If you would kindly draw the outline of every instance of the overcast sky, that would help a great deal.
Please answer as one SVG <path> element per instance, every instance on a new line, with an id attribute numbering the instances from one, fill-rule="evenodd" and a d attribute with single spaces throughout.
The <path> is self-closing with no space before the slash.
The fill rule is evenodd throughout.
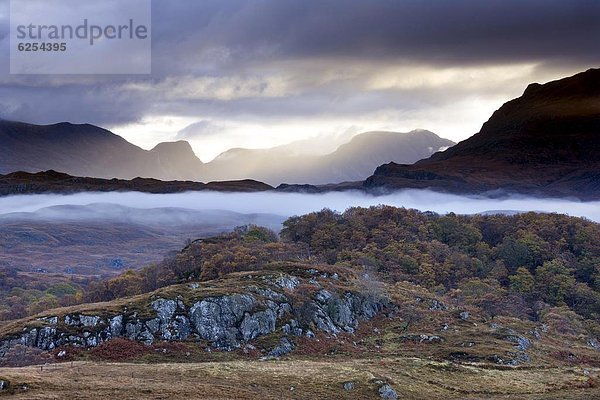
<path id="1" fill-rule="evenodd" d="M 506 101 L 521 94 L 528 83 L 549 81 L 600 65 L 600 1 L 596 0 L 411 0 L 153 0 L 151 76 L 18 76 L 9 74 L 9 0 L 0 0 L 0 118 L 36 123 L 85 122 L 106 127 L 147 149 L 164 140 L 187 139 L 204 162 L 229 147 L 268 147 L 310 137 L 344 138 L 361 131 L 428 129 L 457 142 L 476 133 L 492 112 Z"/>

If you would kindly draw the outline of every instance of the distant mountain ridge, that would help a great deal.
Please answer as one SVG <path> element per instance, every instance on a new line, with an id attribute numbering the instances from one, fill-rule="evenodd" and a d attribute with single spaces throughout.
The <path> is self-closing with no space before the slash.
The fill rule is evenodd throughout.
<path id="1" fill-rule="evenodd" d="M 368 132 L 356 135 L 347 143 L 342 145 L 335 151 L 329 154 L 314 156 L 295 154 L 284 146 L 271 149 L 232 149 L 219 155 L 216 159 L 202 166 L 202 178 L 208 180 L 224 180 L 252 178 L 274 185 L 282 183 L 320 184 L 337 183 L 349 181 L 360 181 L 371 175 L 373 170 L 383 163 L 394 161 L 404 163 L 413 163 L 454 145 L 452 141 L 444 139 L 429 131 L 423 130 L 414 130 L 408 133 L 388 132 Z"/>
<path id="2" fill-rule="evenodd" d="M 278 185 L 279 191 L 322 192 L 336 190 L 361 189 L 375 193 L 406 188 L 423 188 L 456 193 L 498 195 L 513 193 L 557 197 L 574 197 L 585 200 L 600 198 L 600 69 L 591 69 L 570 77 L 543 84 L 530 84 L 521 97 L 508 102 L 495 112 L 476 135 L 442 152 L 434 152 L 449 142 L 427 131 L 415 131 L 403 134 L 380 132 L 359 135 L 332 153 L 324 156 L 285 157 L 285 147 L 268 150 L 235 149 L 225 153 L 210 163 L 200 165 L 200 176 L 204 175 L 205 180 L 222 180 L 230 173 L 258 176 L 256 171 L 264 171 L 263 181 L 272 182 L 284 178 L 289 185 Z M 103 190 L 138 190 L 156 193 L 190 190 L 261 191 L 274 189 L 271 185 L 249 180 L 207 184 L 188 182 L 162 182 L 154 180 L 107 181 L 64 176 L 51 171 L 41 174 L 12 174 L 0 177 L 0 194 Z M 133 156 L 142 154 L 165 169 L 188 170 L 195 169 L 194 157 L 189 156 L 191 148 L 185 142 L 161 145 L 147 153 L 110 132 L 88 125 L 68 126 L 92 133 L 85 136 L 88 151 L 101 133 L 111 138 L 110 144 L 101 143 L 107 151 L 114 149 L 109 158 L 113 161 L 133 162 Z M 0 125 L 0 171 L 12 168 L 18 162 L 39 163 L 45 156 L 42 148 L 27 148 L 27 141 L 15 138 L 14 123 L 3 121 Z M 395 145 L 413 154 L 431 142 L 436 143 L 426 149 L 430 156 L 415 163 L 382 163 L 368 179 L 354 178 L 379 157 L 389 158 L 397 152 Z M 38 129 L 48 129 L 46 140 L 56 134 L 62 124 L 45 127 L 21 124 L 26 134 L 35 134 Z M 57 154 L 55 161 L 68 162 L 70 156 L 52 148 L 50 154 Z M 72 148 L 75 135 L 59 138 Z M 263 170 L 265 165 L 270 165 L 270 171 Z M 123 159 L 127 152 L 132 158 Z M 110 162 L 102 159 L 100 165 Z M 411 149 L 409 143 L 417 147 Z"/>
<path id="3" fill-rule="evenodd" d="M 72 175 L 105 178 L 115 178 L 131 179 L 137 177 L 150 177 L 166 180 L 183 180 L 197 178 L 196 170 L 202 166 L 202 162 L 196 157 L 190 146 L 179 143 L 160 144 L 150 151 L 144 150 L 130 143 L 121 137 L 105 129 L 88 124 L 80 124 L 62 123 L 42 126 L 4 120 L 0 120 L 0 175 L 17 171 L 34 172 L 55 170 Z"/>
<path id="4" fill-rule="evenodd" d="M 162 142 L 149 151 L 140 148 L 108 130 L 87 124 L 62 123 L 44 126 L 0 120 L 0 174 L 22 171 L 33 173 L 52 170 L 75 176 L 102 178 L 132 179 L 138 177 L 165 180 L 221 181 L 252 179 L 275 185 L 282 183 L 297 183 L 320 184 L 362 180 L 369 176 L 378 165 L 388 162 L 412 163 L 429 156 L 437 151 L 455 145 L 452 141 L 441 138 L 429 131 L 417 130 L 407 133 L 385 132 L 370 132 L 359 134 L 330 154 L 324 155 L 299 154 L 293 144 L 266 149 L 231 149 L 223 153 L 214 160 L 205 164 L 196 156 L 188 141 Z"/>
<path id="5" fill-rule="evenodd" d="M 462 193 L 480 193 L 500 190 L 510 192 L 557 196 L 573 196 L 584 199 L 600 197 L 600 69 L 591 69 L 570 77 L 543 84 L 530 84 L 520 98 L 509 101 L 493 114 L 477 134 L 442 153 L 437 153 L 412 165 L 389 163 L 378 167 L 374 174 L 364 182 L 364 186 L 367 190 L 410 188 L 429 188 Z"/>

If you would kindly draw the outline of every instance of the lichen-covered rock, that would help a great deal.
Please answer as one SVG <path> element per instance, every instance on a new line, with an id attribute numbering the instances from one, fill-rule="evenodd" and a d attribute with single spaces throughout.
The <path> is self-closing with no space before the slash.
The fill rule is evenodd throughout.
<path id="1" fill-rule="evenodd" d="M 145 322 L 145 324 L 150 333 L 154 334 L 158 332 L 161 326 L 161 319 L 157 318 L 155 318 Z"/>
<path id="2" fill-rule="evenodd" d="M 292 343 L 286 338 L 282 338 L 280 341 L 279 345 L 272 349 L 269 353 L 269 357 L 275 358 L 280 357 L 289 353 L 293 351 L 294 347 Z"/>
<path id="3" fill-rule="evenodd" d="M 87 327 L 96 327 L 99 323 L 101 319 L 99 316 L 95 316 L 79 315 L 79 320 L 82 326 Z"/>
<path id="4" fill-rule="evenodd" d="M 432 299 L 431 302 L 431 306 L 430 304 L 429 310 L 434 311 L 444 311 L 448 309 L 448 307 L 443 303 L 436 299 Z"/>
<path id="5" fill-rule="evenodd" d="M 342 331 L 353 333 L 359 324 L 359 319 L 369 320 L 385 307 L 384 303 L 381 299 L 377 300 L 369 296 L 362 296 L 347 292 L 341 297 L 326 290 L 319 290 L 315 296 L 315 301 L 308 304 L 307 308 L 312 315 L 312 320 L 318 329 L 332 334 L 336 334 Z"/>
<path id="6" fill-rule="evenodd" d="M 151 345 L 154 342 L 155 338 L 153 334 L 149 331 L 147 330 L 143 330 L 136 338 L 136 340 L 141 342 L 147 345 Z"/>
<path id="7" fill-rule="evenodd" d="M 385 400 L 397 400 L 398 396 L 396 392 L 391 385 L 387 384 L 385 384 L 379 388 L 378 392 L 381 398 Z"/>
<path id="8" fill-rule="evenodd" d="M 276 277 L 270 276 L 263 281 L 273 286 L 249 286 L 245 293 L 207 297 L 198 300 L 188 308 L 181 298 L 153 298 L 146 311 L 130 313 L 126 307 L 113 315 L 88 313 L 84 314 L 71 313 L 62 317 L 52 316 L 37 318 L 42 326 L 26 327 L 22 333 L 0 340 L 0 357 L 16 344 L 48 350 L 64 346 L 94 347 L 113 338 L 123 337 L 150 345 L 157 340 L 182 341 L 191 338 L 207 340 L 216 349 L 231 350 L 260 336 L 274 333 L 280 320 L 282 324 L 282 333 L 289 336 L 314 338 L 317 330 L 334 335 L 341 332 L 354 332 L 360 321 L 370 319 L 387 305 L 386 301 L 376 297 L 348 292 L 343 293 L 322 289 L 304 303 L 293 297 L 289 297 L 283 290 L 292 290 L 300 284 L 300 278 L 284 274 Z M 285 354 L 294 348 L 289 339 L 284 338 L 278 347 L 272 350 L 273 354 Z"/>
<path id="9" fill-rule="evenodd" d="M 527 338 L 520 336 L 510 336 L 506 338 L 508 339 L 507 340 L 511 341 L 516 344 L 516 348 L 521 351 L 525 351 L 529 349 L 532 345 L 532 341 Z"/>
<path id="10" fill-rule="evenodd" d="M 198 302 L 193 305 L 190 310 L 190 318 L 200 337 L 213 343 L 218 347 L 238 347 L 239 343 L 238 338 L 239 326 L 246 312 L 250 312 L 256 304 L 255 299 L 249 295 L 238 295 L 208 298 Z"/>
<path id="11" fill-rule="evenodd" d="M 165 324 L 169 323 L 173 317 L 177 309 L 177 302 L 173 300 L 169 300 L 160 298 L 162 299 L 158 299 L 151 303 L 151 307 L 155 310 L 160 323 Z"/>
<path id="12" fill-rule="evenodd" d="M 38 346 L 37 345 L 38 330 L 35 327 L 28 332 L 22 335 L 20 341 L 22 345 L 32 347 Z"/>
<path id="13" fill-rule="evenodd" d="M 264 311 L 253 313 L 255 314 L 246 313 L 244 318 L 241 324 L 240 329 L 243 339 L 247 341 L 255 338 L 261 335 L 269 334 L 275 330 L 276 320 L 277 316 L 273 310 L 269 309 Z"/>
<path id="14" fill-rule="evenodd" d="M 288 275 L 283 275 L 279 277 L 274 281 L 276 285 L 284 289 L 292 290 L 296 288 L 300 283 L 299 279 L 296 277 Z"/>
<path id="15" fill-rule="evenodd" d="M 77 327 L 95 327 L 101 322 L 101 318 L 99 316 L 87 315 L 66 315 L 63 322 L 67 325 Z"/>
<path id="16" fill-rule="evenodd" d="M 340 332 L 340 330 L 333 322 L 330 317 L 324 309 L 316 303 L 313 302 L 309 304 L 310 313 L 312 316 L 312 321 L 319 330 L 329 333 L 336 334 Z"/>
<path id="17" fill-rule="evenodd" d="M 191 334 L 191 327 L 190 322 L 188 318 L 184 316 L 177 315 L 174 320 L 163 333 L 162 338 L 165 340 L 186 340 Z"/>
<path id="18" fill-rule="evenodd" d="M 54 342 L 54 338 L 56 333 L 56 328 L 52 327 L 46 327 L 39 330 L 37 337 L 36 347 L 37 347 L 43 350 L 53 350 L 56 346 Z"/>
<path id="19" fill-rule="evenodd" d="M 123 331 L 123 315 L 118 315 L 110 319 L 109 323 L 110 329 L 110 333 L 112 337 L 117 337 L 122 335 Z"/>
<path id="20" fill-rule="evenodd" d="M 51 325 L 57 325 L 58 321 L 58 317 L 57 316 L 54 316 L 50 317 L 43 317 L 36 319 L 39 321 L 41 321 Z"/>
<path id="21" fill-rule="evenodd" d="M 125 333 L 127 338 L 131 340 L 136 340 L 141 333 L 143 329 L 143 323 L 137 319 L 133 318 L 129 323 L 128 321 L 125 327 Z"/>
<path id="22" fill-rule="evenodd" d="M 328 291 L 324 289 L 319 291 L 318 291 L 316 295 L 315 296 L 315 300 L 319 302 L 320 303 L 325 304 L 331 299 L 333 295 Z"/>

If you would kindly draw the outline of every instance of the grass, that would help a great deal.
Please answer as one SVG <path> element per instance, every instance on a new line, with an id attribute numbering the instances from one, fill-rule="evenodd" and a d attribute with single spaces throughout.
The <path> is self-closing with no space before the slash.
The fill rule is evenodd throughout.
<path id="1" fill-rule="evenodd" d="M 251 361 L 239 361 L 175 364 L 135 364 L 79 362 L 20 368 L 0 369 L 0 375 L 17 384 L 28 384 L 27 392 L 16 391 L 10 398 L 19 399 L 95 399 L 99 398 L 124 399 L 243 399 L 307 399 L 324 398 L 347 399 L 378 398 L 377 390 L 382 382 L 390 383 L 402 399 L 500 399 L 511 398 L 528 400 L 541 399 L 600 399 L 600 388 L 596 385 L 600 368 L 581 369 L 569 367 L 517 369 L 513 368 L 484 368 L 413 358 L 401 358 L 389 357 L 357 360 L 315 361 L 292 360 L 263 362 Z M 343 382 L 354 382 L 354 389 L 350 391 L 343 390 Z"/>
<path id="2" fill-rule="evenodd" d="M 209 343 L 191 340 L 182 343 L 155 343 L 149 347 L 132 348 L 125 342 L 120 348 L 110 341 L 104 348 L 72 353 L 73 362 L 22 368 L 0 368 L 0 374 L 12 382 L 16 388 L 11 396 L 16 399 L 93 399 L 107 397 L 114 399 L 275 399 L 284 398 L 305 399 L 324 398 L 349 399 L 378 398 L 378 388 L 385 382 L 390 383 L 403 399 L 583 399 L 600 399 L 600 353 L 586 345 L 583 332 L 574 337 L 551 329 L 538 340 L 533 337 L 533 330 L 539 328 L 540 323 L 499 316 L 492 321 L 502 328 L 490 328 L 491 322 L 474 310 L 466 321 L 457 316 L 460 310 L 450 298 L 438 297 L 449 308 L 441 311 L 430 311 L 431 302 L 436 295 L 416 285 L 402 282 L 391 286 L 382 284 L 376 290 L 387 293 L 396 306 L 368 321 L 362 321 L 355 334 L 328 335 L 318 331 L 315 339 L 292 338 L 297 348 L 282 360 L 265 362 L 258 360 L 279 343 L 280 331 L 252 340 L 254 346 L 230 352 L 208 351 Z M 153 316 L 149 306 L 154 297 L 181 298 L 188 306 L 205 297 L 245 292 L 248 286 L 269 286 L 265 281 L 284 272 L 299 275 L 305 280 L 312 275 L 292 262 L 263 270 L 232 273 L 224 279 L 202 282 L 193 290 L 189 284 L 173 285 L 150 293 L 105 303 L 87 304 L 49 311 L 39 315 L 61 316 L 72 313 L 107 316 L 119 313 L 126 307 L 128 313 Z M 533 346 L 528 351 L 532 361 L 517 367 L 497 365 L 490 361 L 491 356 L 498 355 L 502 357 L 515 352 L 515 344 L 505 339 L 506 333 L 514 331 L 532 340 Z M 352 273 L 340 271 L 338 279 L 318 279 L 324 287 L 338 293 L 360 289 L 360 281 L 354 280 Z M 10 322 L 0 327 L 0 336 L 20 332 L 23 327 L 44 324 L 34 318 Z M 302 290 L 304 283 L 288 294 L 297 307 L 309 295 Z M 410 339 L 420 334 L 442 336 L 443 342 L 423 343 Z M 352 391 L 343 390 L 343 383 L 349 381 L 355 383 Z M 17 387 L 25 383 L 29 389 L 24 393 Z M 452 357 L 456 353 L 464 354 L 463 358 Z"/>

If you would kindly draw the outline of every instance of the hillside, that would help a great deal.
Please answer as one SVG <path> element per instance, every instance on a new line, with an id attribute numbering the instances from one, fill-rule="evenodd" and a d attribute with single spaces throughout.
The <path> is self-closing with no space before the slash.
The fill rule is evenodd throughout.
<path id="1" fill-rule="evenodd" d="M 283 217 L 266 214 L 242 214 L 228 211 L 210 210 L 199 211 L 180 208 L 137 209 L 113 204 L 90 204 L 85 206 L 57 206 L 44 208 L 32 213 L 16 213 L 0 215 L 0 321 L 22 317 L 46 309 L 79 301 L 90 282 L 114 277 L 130 269 L 140 269 L 152 263 L 160 263 L 167 255 L 178 252 L 186 242 L 199 237 L 208 237 L 232 230 L 242 224 L 261 224 L 276 230 L 280 230 Z"/>
<path id="2" fill-rule="evenodd" d="M 138 269 L 150 263 L 162 261 L 165 254 L 179 249 L 187 239 L 216 235 L 233 229 L 237 226 L 247 224 L 260 224 L 278 230 L 285 218 L 266 214 L 242 214 L 233 212 L 214 210 L 199 211 L 179 208 L 136 209 L 115 204 L 91 204 L 84 206 L 57 206 L 45 208 L 32 213 L 16 213 L 0 215 L 0 266 L 31 273 L 38 272 L 41 280 L 43 274 L 56 273 L 96 276 L 113 276 L 128 268 Z"/>
<path id="3" fill-rule="evenodd" d="M 113 178 L 132 179 L 138 177 L 146 177 L 167 180 L 184 180 L 196 178 L 202 163 L 195 155 L 187 142 L 167 143 L 160 144 L 150 151 L 143 150 L 110 131 L 88 124 L 79 125 L 64 123 L 44 126 L 0 120 L 0 175 L 18 171 L 35 172 L 54 170 L 73 175 L 101 178 Z"/>
<path id="4" fill-rule="evenodd" d="M 36 316 L 4 323 L 0 329 L 0 374 L 12 382 L 16 394 L 23 383 L 28 385 L 29 395 L 44 395 L 44 385 L 53 381 L 60 391 L 72 387 L 59 376 L 72 376 L 67 366 L 48 367 L 46 374 L 33 377 L 31 370 L 6 368 L 29 363 L 77 361 L 75 365 L 110 377 L 133 363 L 151 364 L 168 377 L 175 373 L 168 362 L 182 362 L 179 371 L 186 376 L 210 375 L 202 380 L 208 392 L 216 395 L 255 398 L 268 391 L 311 399 L 319 394 L 343 398 L 376 398 L 383 393 L 409 399 L 428 398 L 503 398 L 508 395 L 526 399 L 590 399 L 599 394 L 600 354 L 600 316 L 598 225 L 581 219 L 549 214 L 495 215 L 466 217 L 444 216 L 382 206 L 367 209 L 353 208 L 340 215 L 327 210 L 287 220 L 280 239 L 266 229 L 253 226 L 237 229 L 233 233 L 193 242 L 164 262 L 87 287 L 84 304 L 44 311 Z M 185 388 L 169 384 L 157 389 L 147 368 L 139 365 L 129 384 L 146 385 L 152 393 L 185 395 Z"/>
<path id="5" fill-rule="evenodd" d="M 600 130 L 600 69 L 591 69 L 573 76 L 541 85 L 535 84 L 529 85 L 522 96 L 503 105 L 482 127 L 479 133 L 444 152 L 436 154 L 413 165 L 402 165 L 391 163 L 380 166 L 364 184 L 365 188 L 431 188 L 457 192 L 479 193 L 492 191 L 515 192 L 555 196 L 572 196 L 584 199 L 600 197 L 600 142 L 597 135 Z"/>
<path id="6" fill-rule="evenodd" d="M 16 172 L 5 175 L 0 175 L 0 196 L 20 194 L 61 193 L 96 192 L 131 191 L 150 193 L 179 193 L 189 191 L 201 191 L 206 190 L 226 192 L 253 192 L 264 191 L 274 189 L 270 186 L 259 181 L 249 180 L 202 183 L 191 181 L 164 181 L 148 178 L 135 178 L 131 180 L 109 179 L 78 177 L 50 170 L 37 173 Z"/>
<path id="7" fill-rule="evenodd" d="M 391 161 L 410 164 L 427 157 L 440 150 L 453 146 L 454 142 L 440 137 L 431 132 L 423 130 L 417 130 L 406 133 L 390 132 L 367 132 L 355 136 L 347 143 L 342 145 L 335 151 L 329 154 L 316 156 L 304 154 L 298 155 L 293 147 L 283 146 L 270 149 L 255 150 L 245 149 L 233 149 L 223 153 L 214 160 L 203 165 L 201 176 L 203 180 L 226 180 L 248 178 L 256 179 L 274 185 L 283 183 L 294 184 L 324 184 L 351 181 L 361 181 L 370 175 L 377 166 Z"/>

